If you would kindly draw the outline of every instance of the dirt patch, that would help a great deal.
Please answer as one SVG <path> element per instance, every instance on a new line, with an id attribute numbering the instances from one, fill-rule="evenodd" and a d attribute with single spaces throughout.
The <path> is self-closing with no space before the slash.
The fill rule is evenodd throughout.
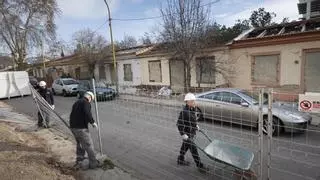
<path id="1" fill-rule="evenodd" d="M 13 142 L 0 142 L 0 151 L 25 151 L 29 152 L 34 151 L 39 152 L 43 152 L 46 151 L 42 148 L 36 147 L 30 147 L 19 143 Z"/>
<path id="2" fill-rule="evenodd" d="M 15 131 L 15 127 L 4 123 L 0 123 L 0 168 L 1 180 L 21 180 L 30 179 L 53 180 L 74 180 L 73 176 L 74 172 L 71 168 L 66 167 L 58 162 L 56 158 L 53 158 L 53 154 L 49 150 L 47 143 L 43 138 L 39 138 L 35 133 L 29 133 L 19 132 Z"/>

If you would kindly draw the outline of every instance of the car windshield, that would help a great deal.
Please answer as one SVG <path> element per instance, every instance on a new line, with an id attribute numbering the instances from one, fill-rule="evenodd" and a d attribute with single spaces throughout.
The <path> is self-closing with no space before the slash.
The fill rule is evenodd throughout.
<path id="1" fill-rule="evenodd" d="M 63 83 L 66 85 L 78 84 L 78 82 L 74 80 L 70 79 L 68 80 L 63 80 Z"/>
<path id="2" fill-rule="evenodd" d="M 98 88 L 107 88 L 107 87 L 104 83 L 100 82 L 97 82 L 95 87 Z"/>
<path id="3" fill-rule="evenodd" d="M 259 104 L 259 97 L 257 93 L 254 92 L 244 91 L 239 92 L 242 93 L 245 98 L 252 102 L 252 104 L 256 105 Z"/>

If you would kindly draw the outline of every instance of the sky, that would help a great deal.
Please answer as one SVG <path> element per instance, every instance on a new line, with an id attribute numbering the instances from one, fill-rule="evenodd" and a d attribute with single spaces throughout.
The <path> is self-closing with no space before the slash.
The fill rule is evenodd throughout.
<path id="1" fill-rule="evenodd" d="M 77 31 L 85 28 L 89 28 L 100 34 L 104 35 L 109 41 L 109 29 L 107 21 L 107 9 L 104 0 L 57 0 L 62 13 L 57 19 L 58 30 L 57 32 L 58 38 L 70 43 L 72 39 L 72 34 Z M 114 37 L 117 41 L 123 39 L 124 35 L 130 35 L 136 37 L 138 40 L 146 32 L 156 31 L 161 23 L 161 18 L 157 18 L 153 19 L 136 21 L 121 21 L 116 19 L 130 19 L 160 16 L 159 8 L 161 3 L 166 1 L 164 0 L 107 0 L 110 6 L 111 11 L 111 15 L 114 20 L 112 22 L 112 26 Z M 264 7 L 267 11 L 276 13 L 276 22 L 280 22 L 284 17 L 288 17 L 291 20 L 298 20 L 299 16 L 297 6 L 298 0 L 221 0 L 211 5 L 211 16 L 217 23 L 232 26 L 237 19 L 248 19 L 252 11 L 257 9 L 260 7 Z M 205 0 L 207 4 L 216 0 Z"/>

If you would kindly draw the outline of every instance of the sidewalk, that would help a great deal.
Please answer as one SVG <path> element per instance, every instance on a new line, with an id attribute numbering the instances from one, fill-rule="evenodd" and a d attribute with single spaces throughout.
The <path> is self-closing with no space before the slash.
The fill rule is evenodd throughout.
<path id="1" fill-rule="evenodd" d="M 119 99 L 126 101 L 140 102 L 141 103 L 151 104 L 163 106 L 176 107 L 180 107 L 184 105 L 184 103 L 182 99 L 180 101 L 178 98 L 174 98 L 158 97 L 153 98 L 151 97 L 138 96 L 132 95 L 121 95 L 120 94 Z"/>
<path id="2" fill-rule="evenodd" d="M 63 135 L 53 129 L 44 129 L 38 130 L 34 122 L 28 117 L 12 110 L 14 109 L 1 101 L 0 102 L 0 166 L 1 180 L 7 180 L 12 179 L 19 180 L 30 179 L 53 180 L 76 180 L 95 180 L 106 179 L 110 180 L 117 179 L 129 180 L 136 179 L 128 173 L 112 164 L 105 156 L 98 158 L 101 160 L 107 160 L 102 169 L 80 171 L 76 171 L 73 167 L 75 159 L 75 141 L 69 137 Z"/>
<path id="3" fill-rule="evenodd" d="M 148 104 L 158 105 L 162 106 L 177 107 L 181 108 L 184 104 L 183 99 L 179 98 L 173 98 L 159 97 L 159 96 L 154 98 L 150 97 L 139 96 L 131 95 L 120 95 L 119 98 L 120 99 L 124 101 L 130 101 Z M 310 115 L 314 118 L 313 119 L 311 124 L 315 126 L 320 126 L 320 114 L 312 114 Z"/>

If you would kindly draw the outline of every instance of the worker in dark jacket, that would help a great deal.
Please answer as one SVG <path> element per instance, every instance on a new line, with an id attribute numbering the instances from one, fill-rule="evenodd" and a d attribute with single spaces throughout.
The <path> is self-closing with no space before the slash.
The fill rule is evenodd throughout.
<path id="1" fill-rule="evenodd" d="M 195 163 L 198 168 L 200 172 L 206 172 L 208 169 L 201 163 L 197 148 L 193 140 L 196 134 L 196 131 L 199 130 L 199 126 L 197 124 L 198 119 L 200 116 L 199 112 L 197 112 L 197 110 L 195 102 L 196 98 L 194 94 L 190 93 L 187 93 L 184 100 L 186 104 L 182 111 L 180 112 L 179 117 L 177 122 L 177 126 L 180 134 L 182 136 L 183 142 L 180 150 L 180 154 L 177 161 L 178 165 L 182 165 L 187 166 L 191 163 L 187 162 L 184 157 L 187 151 L 190 149 L 192 155 Z"/>
<path id="2" fill-rule="evenodd" d="M 84 160 L 85 152 L 87 152 L 89 160 L 89 168 L 92 169 L 97 168 L 99 165 L 100 167 L 99 162 L 96 158 L 93 145 L 92 139 L 89 132 L 88 126 L 89 122 L 95 129 L 97 126 L 92 116 L 91 109 L 91 104 L 90 104 L 94 99 L 94 94 L 91 92 L 85 92 L 84 97 L 80 99 L 75 102 L 72 108 L 72 111 L 70 115 L 70 126 L 71 130 L 75 137 L 77 144 L 76 155 L 77 153 L 76 165 L 78 165 Z"/>
<path id="3" fill-rule="evenodd" d="M 42 98 L 49 104 L 52 109 L 53 111 L 55 107 L 54 104 L 54 99 L 52 91 L 47 88 L 46 83 L 45 81 L 40 81 L 39 86 L 39 87 L 38 91 Z M 41 104 L 40 107 L 41 112 L 42 113 L 38 112 L 38 126 L 41 127 L 46 127 L 48 128 L 50 124 L 49 111 L 50 111 L 43 102 L 43 103 L 39 103 Z M 45 123 L 43 122 L 45 119 Z"/>

